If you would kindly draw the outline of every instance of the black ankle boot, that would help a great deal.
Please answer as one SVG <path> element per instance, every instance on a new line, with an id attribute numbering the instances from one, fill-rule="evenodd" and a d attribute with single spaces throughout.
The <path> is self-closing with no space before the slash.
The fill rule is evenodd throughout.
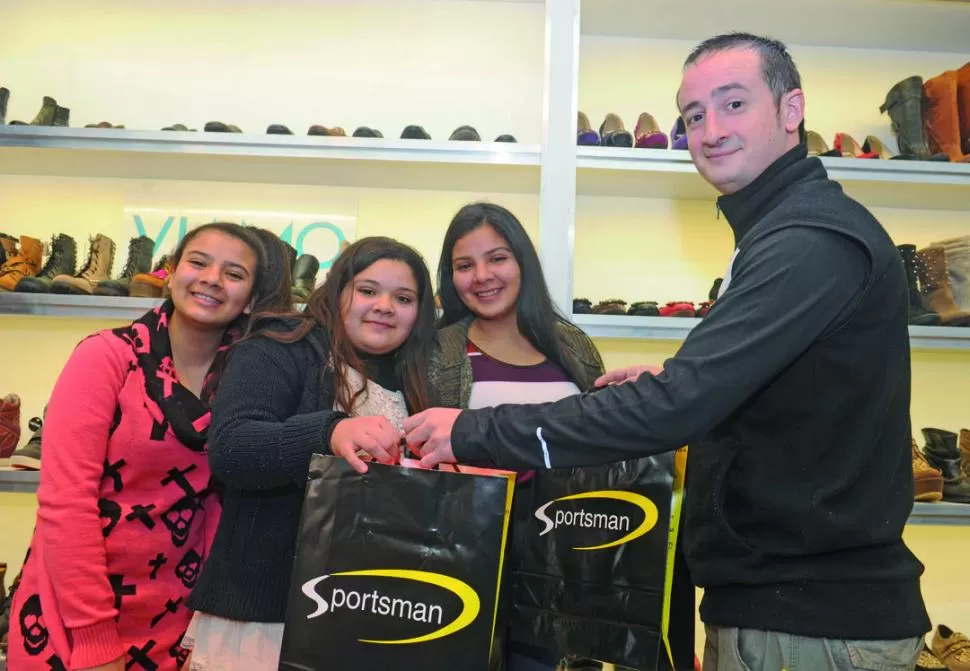
<path id="1" fill-rule="evenodd" d="M 888 112 L 892 129 L 897 138 L 900 154 L 926 160 L 933 156 L 929 148 L 924 125 L 925 101 L 923 90 L 923 79 L 919 76 L 911 76 L 895 84 L 887 94 L 885 101 L 880 107 L 880 112 Z"/>
<path id="2" fill-rule="evenodd" d="M 943 500 L 960 503 L 970 503 L 970 480 L 961 472 L 961 454 L 957 445 L 957 434 L 948 431 L 932 428 L 923 428 L 922 432 L 927 444 L 923 448 L 924 455 L 931 466 L 941 471 L 943 478 Z"/>
<path id="3" fill-rule="evenodd" d="M 917 283 L 917 255 L 915 245 L 904 244 L 896 246 L 905 267 L 909 292 L 909 323 L 915 325 L 937 325 L 941 323 L 940 315 L 925 308 Z"/>
<path id="4" fill-rule="evenodd" d="M 77 247 L 76 242 L 71 236 L 60 234 L 53 238 L 50 244 L 51 253 L 45 265 L 36 276 L 24 277 L 19 280 L 15 287 L 15 292 L 34 293 L 49 293 L 54 277 L 61 275 L 74 275 L 76 271 L 76 263 Z"/>
<path id="5" fill-rule="evenodd" d="M 119 278 L 99 282 L 94 289 L 94 295 L 113 296 L 130 296 L 130 281 L 135 275 L 149 273 L 152 268 L 152 260 L 155 246 L 153 240 L 145 235 L 130 240 L 126 264 Z"/>

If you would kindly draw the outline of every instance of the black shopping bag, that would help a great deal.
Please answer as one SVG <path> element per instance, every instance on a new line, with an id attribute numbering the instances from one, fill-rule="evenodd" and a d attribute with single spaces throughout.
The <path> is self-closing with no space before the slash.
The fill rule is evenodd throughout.
<path id="1" fill-rule="evenodd" d="M 513 522 L 516 555 L 511 564 L 512 598 L 510 640 L 548 648 L 561 655 L 577 655 L 648 671 L 674 667 L 668 632 L 673 571 L 685 477 L 687 447 L 678 451 L 596 467 L 538 471 L 530 489 L 528 513 Z"/>
<path id="2" fill-rule="evenodd" d="M 505 634 L 499 598 L 514 481 L 513 473 L 461 467 L 461 472 L 370 464 L 368 474 L 357 474 L 346 462 L 333 456 L 314 455 L 311 461 L 283 639 L 280 670 L 363 671 L 374 669 L 402 669 L 482 671 L 499 668 L 501 652 L 496 636 Z"/>

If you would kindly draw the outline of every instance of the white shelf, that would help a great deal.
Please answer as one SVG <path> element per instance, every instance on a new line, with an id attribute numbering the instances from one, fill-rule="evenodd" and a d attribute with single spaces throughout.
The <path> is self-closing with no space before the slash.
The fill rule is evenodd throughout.
<path id="1" fill-rule="evenodd" d="M 0 315 L 21 315 L 88 318 L 99 319 L 134 320 L 161 303 L 161 299 L 122 297 L 70 295 L 62 294 L 42 294 L 7 292 L 1 292 L 0 297 Z"/>
<path id="2" fill-rule="evenodd" d="M 578 314 L 572 316 L 572 321 L 592 338 L 667 341 L 682 341 L 701 320 L 693 318 L 658 317 Z M 970 327 L 921 326 L 909 326 L 912 349 L 935 350 L 963 350 L 970 351 Z"/>
<path id="3" fill-rule="evenodd" d="M 839 181 L 849 195 L 868 206 L 926 209 L 970 210 L 970 165 L 945 162 L 863 159 L 824 157 L 822 161 L 832 179 Z M 662 198 L 693 200 L 714 200 L 718 194 L 698 173 L 687 151 L 596 147 L 577 147 L 577 192 L 581 195 Z"/>
<path id="4" fill-rule="evenodd" d="M 970 504 L 962 504 L 941 502 L 935 503 L 924 503 L 916 502 L 909 520 L 909 524 L 930 525 L 970 525 Z M 12 492 L 31 493 L 36 492 L 40 476 L 39 471 L 23 471 L 6 468 L 0 468 L 0 492 Z"/>
<path id="5" fill-rule="evenodd" d="M 0 126 L 0 172 L 6 174 L 67 177 L 188 180 L 330 186 L 539 193 L 539 146 L 513 143 L 436 141 L 369 138 L 102 129 L 18 126 Z"/>
<path id="6" fill-rule="evenodd" d="M 967 28 L 970 24 L 970 5 L 959 2 L 911 0 L 816 0 L 812 3 L 780 2 L 773 0 L 696 0 L 687 6 L 675 0 L 582 0 L 581 31 L 583 35 L 593 35 L 699 41 L 721 33 L 739 30 L 774 37 L 790 45 L 801 45 L 938 52 L 967 53 Z"/>

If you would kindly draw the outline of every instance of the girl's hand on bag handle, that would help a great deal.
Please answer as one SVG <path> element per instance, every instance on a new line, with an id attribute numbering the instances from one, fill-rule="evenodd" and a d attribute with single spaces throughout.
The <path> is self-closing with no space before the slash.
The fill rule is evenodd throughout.
<path id="1" fill-rule="evenodd" d="M 362 451 L 381 464 L 395 464 L 399 459 L 400 432 L 383 416 L 364 416 L 340 420 L 335 426 L 331 435 L 330 448 L 333 454 L 344 459 L 359 473 L 366 473 L 368 469 L 367 464 L 357 455 L 357 451 Z"/>
<path id="2" fill-rule="evenodd" d="M 432 468 L 441 463 L 455 463 L 451 442 L 451 431 L 462 410 L 447 408 L 432 408 L 405 419 L 403 426 L 407 443 L 413 450 L 420 451 L 421 459 L 421 466 L 425 468 Z"/>
<path id="3" fill-rule="evenodd" d="M 637 365 L 610 371 L 599 377 L 594 383 L 594 387 L 600 387 L 628 382 L 635 382 L 640 375 L 644 373 L 649 373 L 652 375 L 657 375 L 661 373 L 663 368 L 651 365 Z"/>

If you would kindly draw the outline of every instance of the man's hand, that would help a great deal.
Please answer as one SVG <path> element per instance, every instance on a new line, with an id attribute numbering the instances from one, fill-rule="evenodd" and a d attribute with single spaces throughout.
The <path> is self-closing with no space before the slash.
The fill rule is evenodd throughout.
<path id="1" fill-rule="evenodd" d="M 421 455 L 421 467 L 431 468 L 441 463 L 455 463 L 455 458 L 452 450 L 451 439 L 451 433 L 454 425 L 461 411 L 457 409 L 431 408 L 406 419 L 403 425 L 408 446 Z"/>
<path id="2" fill-rule="evenodd" d="M 331 435 L 330 448 L 333 454 L 344 459 L 359 473 L 366 473 L 368 469 L 367 465 L 357 454 L 360 450 L 366 453 L 373 459 L 384 464 L 395 464 L 399 459 L 400 433 L 386 418 L 379 416 L 364 416 L 340 420 L 335 426 Z"/>
<path id="3" fill-rule="evenodd" d="M 651 365 L 639 365 L 614 370 L 606 373 L 595 380 L 594 386 L 599 387 L 618 384 L 635 381 L 642 373 L 649 373 L 652 375 L 656 375 L 662 372 L 663 368 Z"/>

